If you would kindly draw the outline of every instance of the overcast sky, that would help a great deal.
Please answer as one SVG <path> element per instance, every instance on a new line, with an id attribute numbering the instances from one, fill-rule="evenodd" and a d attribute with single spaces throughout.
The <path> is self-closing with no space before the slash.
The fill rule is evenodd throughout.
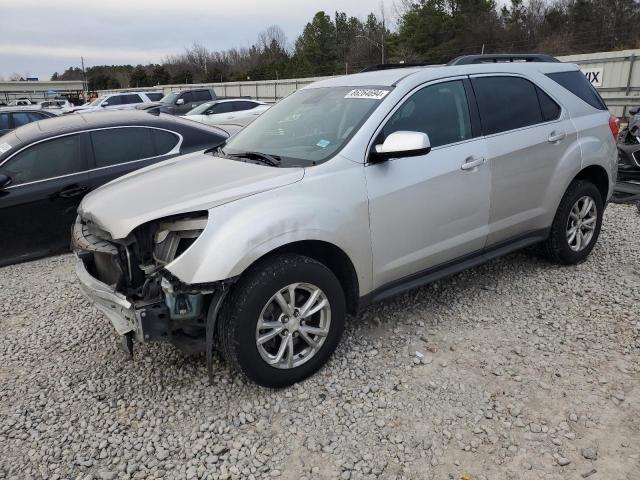
<path id="1" fill-rule="evenodd" d="M 259 32 L 274 23 L 282 27 L 291 44 L 316 11 L 323 10 L 331 15 L 336 9 L 364 19 L 370 11 L 380 11 L 380 0 L 184 0 L 180 1 L 126 0 L 1 0 L 0 17 L 0 77 L 7 79 L 14 72 L 38 77 L 42 80 L 49 79 L 54 71 L 63 72 L 68 66 L 80 66 L 80 56 L 84 56 L 86 66 L 105 64 L 142 64 L 158 62 L 166 56 L 183 51 L 184 47 L 197 42 L 213 50 L 248 46 L 255 41 Z M 392 15 L 393 0 L 385 0 L 387 14 Z"/>

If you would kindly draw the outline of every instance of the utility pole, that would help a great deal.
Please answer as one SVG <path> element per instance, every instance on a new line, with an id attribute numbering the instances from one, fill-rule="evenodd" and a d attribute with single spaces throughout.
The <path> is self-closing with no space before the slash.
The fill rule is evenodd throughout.
<path id="1" fill-rule="evenodd" d="M 385 65 L 385 40 L 386 22 L 386 18 L 384 6 L 384 1 L 381 1 L 382 26 L 381 43 L 381 63 Z"/>
<path id="2" fill-rule="evenodd" d="M 86 74 L 85 69 L 83 56 L 81 56 L 81 62 L 83 78 L 83 89 L 86 94 L 88 91 L 88 86 L 86 78 Z"/>

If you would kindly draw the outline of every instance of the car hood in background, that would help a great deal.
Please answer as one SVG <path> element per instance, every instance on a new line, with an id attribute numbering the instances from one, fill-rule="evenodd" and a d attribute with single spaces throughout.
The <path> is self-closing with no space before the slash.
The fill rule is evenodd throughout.
<path id="1" fill-rule="evenodd" d="M 126 237 L 137 226 L 153 220 L 176 214 L 209 209 L 241 198 L 287 185 L 301 180 L 304 175 L 304 168 L 277 168 L 221 158 L 200 152 L 168 160 L 131 173 L 115 180 L 87 195 L 82 202 L 78 210 L 83 219 L 91 221 L 109 233 L 115 239 Z"/>

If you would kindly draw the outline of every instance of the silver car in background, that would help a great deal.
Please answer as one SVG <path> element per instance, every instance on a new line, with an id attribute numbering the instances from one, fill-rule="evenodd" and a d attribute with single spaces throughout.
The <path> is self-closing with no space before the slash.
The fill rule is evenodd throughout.
<path id="1" fill-rule="evenodd" d="M 521 56 L 524 62 L 496 63 L 493 57 L 463 57 L 443 67 L 391 69 L 332 78 L 310 85 L 282 100 L 216 150 L 170 160 L 120 178 L 84 197 L 73 234 L 78 256 L 77 271 L 83 290 L 110 320 L 131 350 L 131 340 L 170 342 L 187 351 L 206 350 L 209 369 L 215 345 L 230 365 L 261 385 L 282 388 L 315 373 L 329 358 L 341 338 L 347 314 L 355 314 L 360 308 L 532 244 L 541 243 L 550 260 L 566 265 L 584 261 L 596 244 L 604 210 L 616 180 L 615 124 L 601 99 L 576 66 L 543 56 Z"/>

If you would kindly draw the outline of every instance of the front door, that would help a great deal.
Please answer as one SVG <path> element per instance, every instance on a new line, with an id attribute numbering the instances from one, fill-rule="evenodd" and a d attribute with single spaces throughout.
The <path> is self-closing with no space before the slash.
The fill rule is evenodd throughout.
<path id="1" fill-rule="evenodd" d="M 469 254 L 481 251 L 486 240 L 489 216 L 491 175 L 486 161 L 487 155 L 485 140 L 478 136 L 477 122 L 472 123 L 468 99 L 470 86 L 462 79 L 454 79 L 428 85 L 411 94 L 392 115 L 376 138 L 375 144 L 381 144 L 387 136 L 396 131 L 419 131 L 429 134 L 432 149 L 427 155 L 394 159 L 382 163 L 370 164 L 365 168 L 368 191 L 373 254 L 374 288 L 441 265 Z"/>
<path id="2" fill-rule="evenodd" d="M 0 192 L 0 265 L 40 256 L 67 249 L 70 244 L 70 230 L 76 216 L 76 210 L 83 196 L 89 189 L 86 159 L 80 152 L 80 136 L 76 134 L 39 143 L 29 147 L 10 158 L 0 166 L 0 172 L 7 175 L 12 179 L 11 183 Z"/>

